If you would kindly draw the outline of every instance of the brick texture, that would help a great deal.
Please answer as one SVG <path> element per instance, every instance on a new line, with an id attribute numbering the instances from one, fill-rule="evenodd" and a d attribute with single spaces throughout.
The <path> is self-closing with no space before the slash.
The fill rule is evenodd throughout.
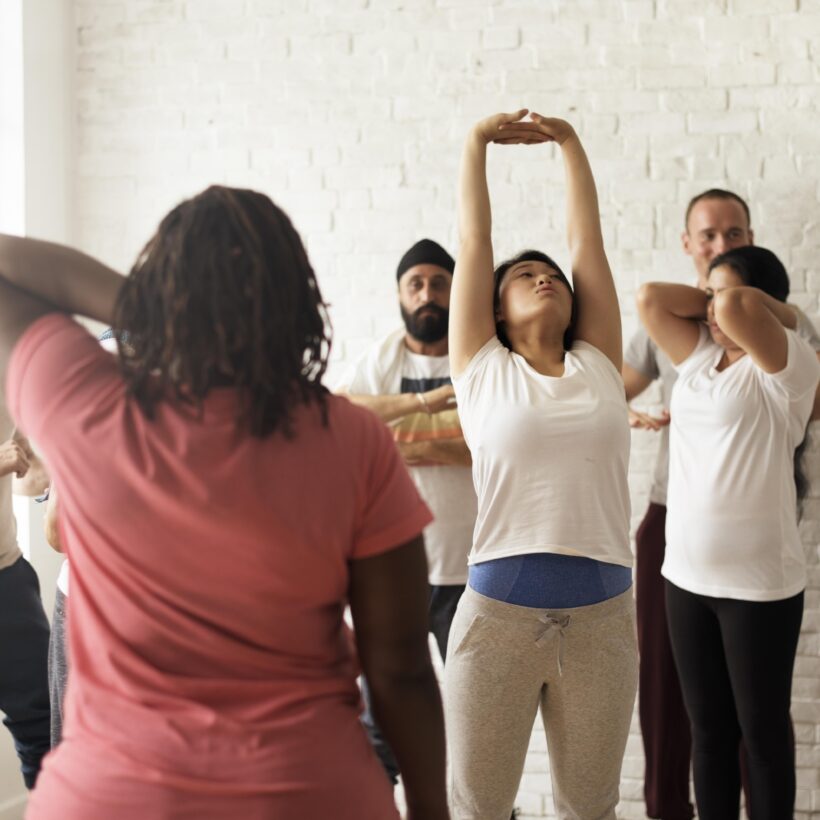
<path id="1" fill-rule="evenodd" d="M 335 325 L 332 374 L 399 320 L 395 297 L 394 263 L 414 239 L 430 235 L 455 251 L 454 192 L 461 139 L 472 121 L 483 114 L 526 107 L 573 120 L 587 146 L 597 177 L 607 246 L 621 296 L 627 336 L 636 326 L 634 295 L 639 283 L 655 278 L 690 281 L 691 265 L 680 249 L 679 236 L 686 199 L 708 186 L 728 187 L 751 199 L 756 241 L 777 251 L 793 275 L 794 299 L 816 320 L 820 311 L 818 178 L 820 150 L 816 124 L 820 106 L 820 3 L 809 0 L 471 0 L 76 0 L 77 212 L 81 247 L 126 270 L 165 210 L 213 181 L 262 189 L 288 210 L 306 241 Z M 535 244 L 564 262 L 562 169 L 553 148 L 490 148 L 496 250 L 500 257 Z M 820 432 L 815 429 L 807 458 L 814 480 L 802 527 L 811 571 L 794 687 L 799 820 L 820 817 Z M 552 817 L 547 752 L 541 733 L 535 732 L 518 802 L 526 818 Z M 632 729 L 623 772 L 621 817 L 643 818 L 641 737 Z M 650 433 L 635 433 L 631 466 L 634 525 L 644 512 L 656 443 Z M 641 403 L 652 406 L 658 395 L 651 392 Z"/>

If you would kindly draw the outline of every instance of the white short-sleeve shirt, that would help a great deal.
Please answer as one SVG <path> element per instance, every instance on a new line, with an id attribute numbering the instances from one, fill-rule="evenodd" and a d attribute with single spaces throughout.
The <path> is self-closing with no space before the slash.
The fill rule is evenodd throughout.
<path id="1" fill-rule="evenodd" d="M 623 380 L 609 359 L 592 345 L 577 340 L 565 357 L 565 372 L 560 378 L 543 375 L 493 337 L 478 351 L 454 383 L 462 426 L 473 460 L 473 479 L 478 498 L 478 513 L 469 563 L 528 553 L 555 553 L 580 556 L 624 566 L 633 564 L 629 538 L 630 503 L 627 482 L 630 436 Z"/>
<path id="2" fill-rule="evenodd" d="M 467 560 L 476 514 L 476 499 L 469 468 L 465 466 L 438 464 L 419 464 L 407 466 L 422 497 L 435 516 L 435 520 L 425 528 L 424 535 L 428 566 L 428 577 L 431 585 L 463 585 L 467 579 Z M 447 356 L 426 356 L 412 353 L 404 344 L 405 332 L 403 328 L 392 333 L 370 348 L 342 377 L 340 388 L 351 394 L 390 394 L 423 392 L 450 383 L 449 360 Z M 443 441 L 460 439 L 462 434 L 457 411 L 454 407 L 431 415 L 422 411 L 410 414 L 389 424 L 396 441 Z"/>
<path id="3" fill-rule="evenodd" d="M 661 573 L 675 585 L 696 594 L 753 601 L 780 600 L 799 593 L 806 585 L 805 557 L 798 533 L 793 468 L 794 450 L 804 438 L 820 370 L 813 348 L 789 329 L 787 367 L 775 374 L 765 373 L 748 354 L 721 372 L 716 369 L 724 351 L 702 327 L 699 342 L 692 354 L 677 367 L 679 374 L 672 396 L 670 435 L 670 475 L 666 529 L 666 555 Z"/>

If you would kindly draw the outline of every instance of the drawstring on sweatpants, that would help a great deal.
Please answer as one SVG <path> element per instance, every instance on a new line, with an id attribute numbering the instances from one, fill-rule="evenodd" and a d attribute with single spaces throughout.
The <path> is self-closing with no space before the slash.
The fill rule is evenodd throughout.
<path id="1" fill-rule="evenodd" d="M 558 630 L 558 666 L 559 676 L 563 676 L 563 657 L 565 634 L 564 630 L 568 627 L 571 619 L 570 615 L 558 617 L 545 613 L 538 616 L 539 620 L 547 626 L 536 641 L 536 646 L 542 646 L 547 638 L 552 636 L 554 630 Z"/>

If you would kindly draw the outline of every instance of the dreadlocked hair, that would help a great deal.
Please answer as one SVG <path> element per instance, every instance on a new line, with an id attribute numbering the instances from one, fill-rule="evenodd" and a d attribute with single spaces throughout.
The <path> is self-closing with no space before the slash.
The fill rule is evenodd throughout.
<path id="1" fill-rule="evenodd" d="M 230 386 L 238 390 L 237 425 L 260 439 L 278 430 L 292 438 L 292 411 L 295 403 L 320 405 L 323 424 L 327 424 L 327 392 L 322 383 L 331 346 L 331 328 L 327 310 L 301 240 L 287 215 L 265 195 L 250 190 L 213 186 L 171 210 L 143 249 L 122 288 L 114 312 L 122 371 L 127 389 L 149 419 L 153 417 L 157 403 L 170 397 L 192 406 L 201 415 L 204 398 L 212 388 Z"/>

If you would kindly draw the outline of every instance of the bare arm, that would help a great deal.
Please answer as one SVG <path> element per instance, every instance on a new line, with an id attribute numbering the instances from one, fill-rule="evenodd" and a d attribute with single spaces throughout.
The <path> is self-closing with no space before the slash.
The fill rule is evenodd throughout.
<path id="1" fill-rule="evenodd" d="M 696 288 L 683 285 L 667 283 L 650 283 L 642 286 L 638 294 L 638 307 L 640 318 L 649 335 L 666 354 L 675 366 L 684 360 L 695 350 L 699 337 L 699 322 L 706 317 L 707 297 L 705 293 Z"/>
<path id="2" fill-rule="evenodd" d="M 572 128 L 561 121 L 532 115 L 533 120 L 548 127 L 560 144 L 565 167 L 567 190 L 566 202 L 568 241 L 571 256 L 572 276 L 577 308 L 575 338 L 587 342 L 603 352 L 620 372 L 622 364 L 622 335 L 619 304 L 613 278 L 603 244 L 596 186 L 588 160 L 580 140 Z"/>
<path id="3" fill-rule="evenodd" d="M 435 464 L 470 467 L 472 463 L 471 454 L 463 437 L 456 438 L 408 442 L 398 442 L 398 448 L 406 463 L 411 465 L 426 462 L 434 462 Z"/>
<path id="4" fill-rule="evenodd" d="M 616 289 L 603 244 L 596 187 L 588 159 L 578 136 L 570 124 L 560 119 L 544 117 L 532 112 L 530 123 L 505 123 L 500 126 L 502 131 L 517 129 L 522 133 L 540 137 L 546 141 L 555 141 L 560 147 L 564 162 L 567 187 L 566 203 L 568 242 L 570 252 L 577 313 L 574 338 L 590 343 L 605 354 L 620 372 L 622 361 L 622 338 L 620 312 Z"/>
<path id="5" fill-rule="evenodd" d="M 621 369 L 622 376 L 624 383 L 627 403 L 631 401 L 645 391 L 654 380 L 636 370 L 624 362 Z"/>
<path id="6" fill-rule="evenodd" d="M 419 536 L 404 545 L 375 557 L 350 562 L 350 603 L 361 664 L 371 692 L 374 713 L 395 755 L 401 771 L 407 799 L 408 817 L 414 820 L 447 820 L 449 816 L 446 799 L 445 776 L 445 742 L 442 706 L 428 645 L 428 583 L 423 538 Z"/>
<path id="7" fill-rule="evenodd" d="M 638 396 L 652 383 L 653 379 L 636 370 L 624 362 L 621 372 L 625 387 L 626 400 L 629 402 Z M 660 416 L 655 416 L 636 410 L 629 406 L 629 423 L 632 428 L 657 431 L 670 423 L 670 417 L 665 409 Z"/>
<path id="8" fill-rule="evenodd" d="M 452 374 L 457 377 L 464 370 L 471 359 L 495 333 L 495 321 L 493 307 L 493 251 L 491 239 L 491 208 L 486 176 L 486 149 L 489 142 L 517 143 L 546 141 L 530 132 L 522 133 L 517 121 L 528 112 L 523 109 L 512 114 L 498 114 L 481 121 L 469 133 L 462 152 L 459 181 L 458 219 L 460 243 L 450 297 L 449 352 Z M 502 125 L 509 127 L 505 132 L 500 130 Z"/>
<path id="9" fill-rule="evenodd" d="M 4 380 L 10 353 L 19 338 L 29 325 L 41 316 L 56 311 L 81 315 L 111 324 L 114 304 L 123 280 L 115 271 L 79 251 L 53 243 L 0 234 L 0 379 Z"/>
<path id="10" fill-rule="evenodd" d="M 436 413 L 455 407 L 455 395 L 451 384 L 442 386 L 419 394 L 412 393 L 386 394 L 379 395 L 340 393 L 354 403 L 369 409 L 377 415 L 385 422 L 390 422 L 416 412 Z"/>
<path id="11" fill-rule="evenodd" d="M 44 463 L 33 450 L 27 438 L 18 432 L 14 437 L 25 453 L 29 463 L 28 472 L 21 478 L 14 478 L 12 485 L 12 490 L 14 494 L 31 497 L 38 496 L 44 493 L 50 482 L 50 478 Z"/>
<path id="12" fill-rule="evenodd" d="M 715 318 L 720 329 L 751 357 L 755 364 L 767 373 L 776 373 L 786 368 L 788 357 L 788 342 L 784 328 L 796 328 L 797 316 L 792 307 L 775 299 L 757 288 L 747 287 L 732 287 L 718 292 L 714 297 Z"/>

